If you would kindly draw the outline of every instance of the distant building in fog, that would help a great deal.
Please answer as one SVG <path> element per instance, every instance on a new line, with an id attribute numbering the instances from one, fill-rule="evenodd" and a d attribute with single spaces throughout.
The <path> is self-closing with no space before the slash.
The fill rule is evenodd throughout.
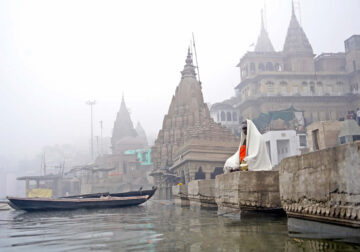
<path id="1" fill-rule="evenodd" d="M 241 82 L 235 88 L 236 96 L 230 99 L 212 106 L 211 115 L 218 122 L 238 133 L 242 119 L 252 119 L 262 133 L 277 130 L 295 130 L 298 136 L 306 137 L 306 126 L 314 122 L 328 120 L 337 120 L 347 115 L 349 111 L 355 111 L 360 105 L 360 93 L 359 89 L 360 77 L 360 35 L 353 35 L 345 41 L 345 52 L 337 53 L 323 53 L 315 57 L 312 47 L 303 29 L 296 18 L 293 7 L 284 46 L 282 51 L 275 51 L 262 21 L 261 30 L 254 51 L 248 52 L 241 58 L 237 66 L 240 70 Z"/>
<path id="2" fill-rule="evenodd" d="M 111 144 L 112 154 L 98 156 L 94 164 L 88 166 L 84 166 L 82 170 L 81 183 L 81 193 L 87 193 L 105 191 L 122 191 L 139 189 L 141 187 L 148 188 L 152 186 L 151 179 L 148 175 L 152 169 L 151 156 L 151 152 L 148 146 L 146 133 L 139 122 L 135 130 L 128 110 L 125 103 L 124 97 L 122 97 L 120 108 L 117 114 L 111 139 Z"/>

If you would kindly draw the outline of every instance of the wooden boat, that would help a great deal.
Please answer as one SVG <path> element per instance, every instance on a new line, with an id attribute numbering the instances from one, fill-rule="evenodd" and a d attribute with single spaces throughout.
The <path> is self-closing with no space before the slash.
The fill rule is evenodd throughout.
<path id="1" fill-rule="evenodd" d="M 79 195 L 70 196 L 60 197 L 63 198 L 97 198 L 106 196 L 117 197 L 126 197 L 137 196 L 148 195 L 149 197 L 149 199 L 153 196 L 157 188 L 155 186 L 150 190 L 144 190 L 132 191 L 120 193 L 111 193 L 107 192 L 101 193 L 85 194 Z"/>
<path id="2" fill-rule="evenodd" d="M 105 196 L 102 194 L 92 194 L 66 197 L 53 199 L 45 198 L 30 198 L 10 197 L 6 197 L 9 201 L 9 205 L 13 208 L 18 210 L 33 211 L 42 211 L 65 210 L 70 210 L 84 208 L 90 209 L 91 208 L 110 208 L 132 206 L 138 205 L 143 203 L 150 199 L 157 189 L 156 188 L 149 190 L 148 194 L 130 196 L 129 193 L 134 193 L 132 192 L 114 194 L 110 194 Z M 140 192 L 143 193 L 144 191 Z"/>

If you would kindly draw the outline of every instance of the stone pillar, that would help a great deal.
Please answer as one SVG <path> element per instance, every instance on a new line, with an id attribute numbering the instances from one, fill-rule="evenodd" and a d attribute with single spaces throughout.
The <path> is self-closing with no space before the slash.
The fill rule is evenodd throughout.
<path id="1" fill-rule="evenodd" d="M 195 180 L 195 173 L 197 173 L 193 171 L 189 171 L 189 178 L 190 176 L 189 182 L 193 180 Z"/>
<path id="2" fill-rule="evenodd" d="M 211 179 L 211 172 L 206 172 L 205 175 L 205 179 L 207 180 Z"/>

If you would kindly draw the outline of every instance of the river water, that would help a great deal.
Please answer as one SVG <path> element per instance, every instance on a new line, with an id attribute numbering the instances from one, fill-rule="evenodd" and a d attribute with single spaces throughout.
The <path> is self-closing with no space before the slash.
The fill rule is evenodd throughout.
<path id="1" fill-rule="evenodd" d="M 112 251 L 360 251 L 360 246 L 351 243 L 322 239 L 299 238 L 304 236 L 300 234 L 297 236 L 288 232 L 286 217 L 278 217 L 259 214 L 236 219 L 217 215 L 216 211 L 207 210 L 191 207 L 179 207 L 168 201 L 157 201 L 153 200 L 140 206 L 112 209 L 63 211 L 53 212 L 40 212 L 28 213 L 20 211 L 0 211 L 0 251 L 87 251 L 91 250 Z"/>

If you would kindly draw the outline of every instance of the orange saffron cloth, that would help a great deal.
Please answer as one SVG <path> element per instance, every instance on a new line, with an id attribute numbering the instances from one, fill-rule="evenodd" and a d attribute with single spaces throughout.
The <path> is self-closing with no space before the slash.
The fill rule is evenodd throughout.
<path id="1" fill-rule="evenodd" d="M 242 145 L 240 148 L 239 157 L 240 155 L 240 162 L 242 162 L 245 157 L 246 153 L 246 145 Z"/>

